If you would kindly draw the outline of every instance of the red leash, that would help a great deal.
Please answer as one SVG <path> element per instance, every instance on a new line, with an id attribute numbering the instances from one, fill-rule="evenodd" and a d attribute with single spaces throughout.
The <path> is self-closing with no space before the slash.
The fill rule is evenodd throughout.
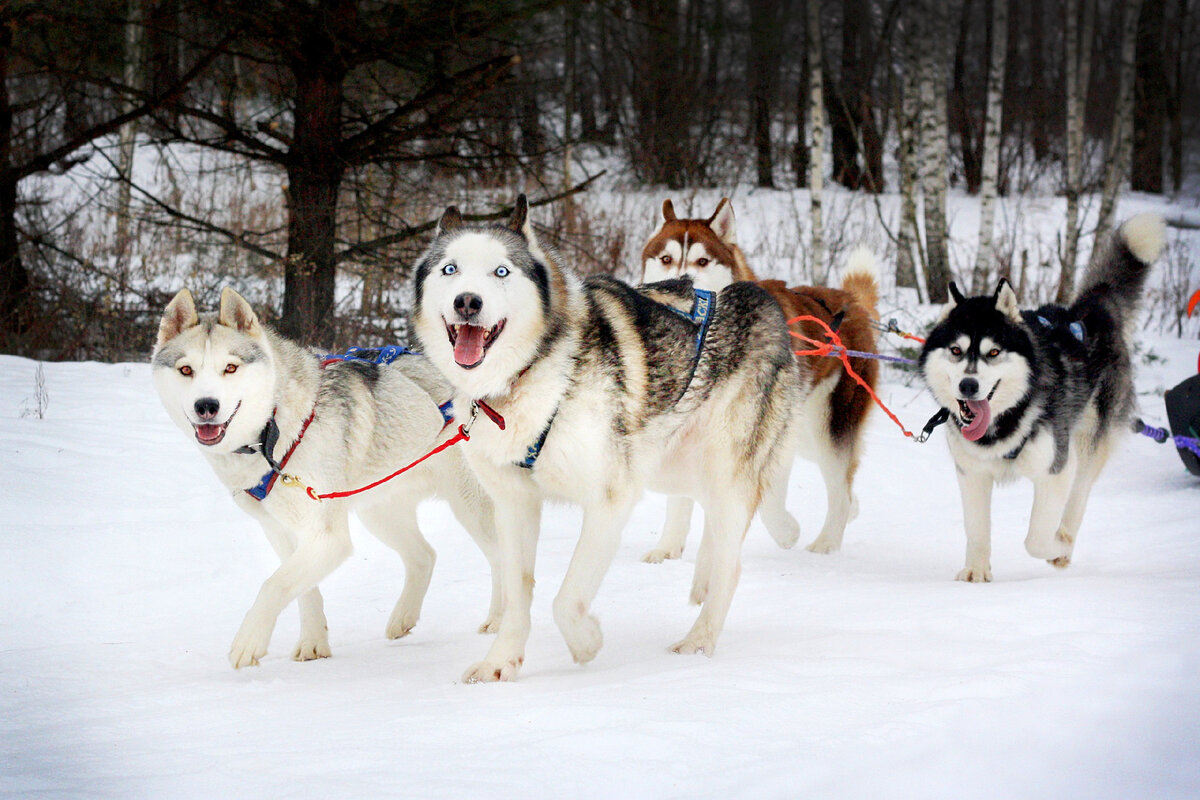
<path id="1" fill-rule="evenodd" d="M 811 315 L 801 315 L 788 320 L 788 326 L 801 321 L 810 321 L 818 323 L 825 330 L 829 341 L 820 342 L 796 332 L 789 330 L 790 335 L 815 347 L 815 349 L 803 351 L 794 351 L 796 356 L 830 356 L 839 358 L 842 362 L 845 370 L 859 385 L 865 389 L 874 401 L 901 430 L 906 437 L 917 440 L 913 433 L 906 429 L 898 418 L 881 400 L 875 392 L 853 368 L 850 363 L 850 356 L 837 333 L 824 321 Z"/>

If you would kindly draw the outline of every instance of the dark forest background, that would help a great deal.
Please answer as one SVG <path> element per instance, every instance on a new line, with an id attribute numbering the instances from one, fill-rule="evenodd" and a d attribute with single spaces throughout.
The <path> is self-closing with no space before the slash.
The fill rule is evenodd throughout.
<path id="1" fill-rule="evenodd" d="M 932 200 L 928 177 L 970 193 L 1101 194 L 1107 180 L 1140 192 L 1183 192 L 1197 135 L 1200 15 L 1196 0 L 957 0 L 811 0 L 383 1 L 349 0 L 57 0 L 0 3 L 0 351 L 49 358 L 116 357 L 143 351 L 159 311 L 174 289 L 149 272 L 150 255 L 193 258 L 192 274 L 228 275 L 215 265 L 235 262 L 277 286 L 269 313 L 283 332 L 314 345 L 333 346 L 387 335 L 385 318 L 403 313 L 384 290 L 400 280 L 446 202 L 498 217 L 518 189 L 549 210 L 548 233 L 587 271 L 612 269 L 621 247 L 582 213 L 581 191 L 653 186 L 667 191 L 746 184 L 783 189 L 811 186 L 814 157 L 820 182 L 860 193 L 897 192 Z M 133 167 L 151 157 L 175 175 L 222 169 L 202 178 L 266 192 L 265 205 L 243 207 L 223 194 L 199 200 Z M 926 239 L 896 252 L 897 271 L 914 257 L 936 300 L 939 242 Z M 994 188 L 986 186 L 989 69 L 999 81 Z M 53 187 L 85 171 L 98 189 L 84 201 L 64 202 Z M 337 279 L 353 272 L 361 295 L 351 307 L 338 306 Z M 1122 105 L 1123 43 L 1131 36 L 1130 99 Z M 1071 121 L 1079 127 L 1078 168 L 1070 169 Z M 1075 268 L 1075 249 L 1066 249 L 1064 276 Z"/>

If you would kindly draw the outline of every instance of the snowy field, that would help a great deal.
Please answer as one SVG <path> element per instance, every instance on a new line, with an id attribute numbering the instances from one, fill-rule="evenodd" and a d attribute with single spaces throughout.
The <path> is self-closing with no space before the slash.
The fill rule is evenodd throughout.
<path id="1" fill-rule="evenodd" d="M 695 529 L 681 563 L 641 564 L 663 516 L 663 498 L 649 495 L 639 506 L 596 603 L 607 643 L 593 664 L 574 665 L 549 610 L 579 528 L 576 510 L 553 507 L 544 517 L 532 631 L 525 668 L 513 684 L 464 685 L 458 677 L 488 646 L 475 629 L 485 614 L 490 581 L 483 558 L 441 504 L 423 506 L 422 527 L 440 554 L 421 623 L 409 638 L 388 643 L 382 633 L 402 580 L 400 559 L 355 526 L 356 553 L 323 586 L 334 658 L 301 664 L 287 658 L 299 628 L 294 606 L 284 613 L 262 666 L 234 672 L 224 660 L 229 641 L 275 560 L 257 526 L 235 508 L 191 443 L 169 423 L 152 390 L 148 364 L 47 363 L 45 417 L 34 416 L 35 362 L 0 356 L 0 795 L 75 798 L 395 797 L 1180 798 L 1200 795 L 1200 485 L 1167 447 L 1130 435 L 1096 486 L 1072 567 L 1059 573 L 1021 548 L 1032 494 L 1028 484 L 999 489 L 994 497 L 994 584 L 970 585 L 952 580 L 963 560 L 962 517 L 952 465 L 940 432 L 928 445 L 909 444 L 882 414 L 874 414 L 858 485 L 862 514 L 848 529 L 842 553 L 826 556 L 777 549 L 757 520 L 746 537 L 743 578 L 715 658 L 668 654 L 695 617 L 686 601 L 699 534 Z M 1197 342 L 1154 337 L 1145 342 L 1158 359 L 1139 359 L 1140 404 L 1147 422 L 1164 423 L 1161 392 L 1195 371 Z M 824 515 L 824 496 L 815 469 L 801 462 L 793 471 L 789 504 L 811 541 Z M 936 410 L 927 395 L 891 373 L 881 394 L 911 429 Z"/>

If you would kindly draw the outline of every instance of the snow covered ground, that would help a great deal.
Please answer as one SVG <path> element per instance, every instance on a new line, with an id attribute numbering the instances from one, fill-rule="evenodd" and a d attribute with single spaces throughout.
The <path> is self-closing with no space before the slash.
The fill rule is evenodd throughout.
<path id="1" fill-rule="evenodd" d="M 649 495 L 638 508 L 596 603 L 607 643 L 593 664 L 574 665 L 549 611 L 578 530 L 578 512 L 554 507 L 544 517 L 532 635 L 521 679 L 509 685 L 464 685 L 458 676 L 489 644 L 475 629 L 485 614 L 489 585 L 485 561 L 441 504 L 423 506 L 422 525 L 440 555 L 420 626 L 406 639 L 388 643 L 382 631 L 401 584 L 400 559 L 355 527 L 356 554 L 323 585 L 334 658 L 301 664 L 287 658 L 299 625 L 293 608 L 284 613 L 262 666 L 233 672 L 224 660 L 229 641 L 275 559 L 260 532 L 230 501 L 190 442 L 169 423 L 152 390 L 148 364 L 45 364 L 48 407 L 36 417 L 34 361 L 0 356 L 0 796 L 75 797 L 765 797 L 1182 798 L 1200 793 L 1200 485 L 1167 447 L 1130 435 L 1096 486 L 1072 567 L 1062 573 L 1026 555 L 1021 546 L 1032 493 L 1028 484 L 999 489 L 994 500 L 994 584 L 970 585 L 952 580 L 963 561 L 964 537 L 953 467 L 940 435 L 920 447 L 904 440 L 882 413 L 873 415 L 858 487 L 862 510 L 838 555 L 779 550 L 756 520 L 746 540 L 743 578 L 715 658 L 668 654 L 696 614 L 686 603 L 698 531 L 680 563 L 641 564 L 663 516 L 663 498 Z M 1197 342 L 1155 337 L 1145 343 L 1157 358 L 1139 365 L 1142 413 L 1149 422 L 1164 423 L 1161 392 L 1195 371 Z M 789 504 L 811 540 L 825 511 L 816 469 L 802 463 L 794 469 Z M 912 429 L 935 410 L 928 397 L 893 372 L 880 394 Z"/>

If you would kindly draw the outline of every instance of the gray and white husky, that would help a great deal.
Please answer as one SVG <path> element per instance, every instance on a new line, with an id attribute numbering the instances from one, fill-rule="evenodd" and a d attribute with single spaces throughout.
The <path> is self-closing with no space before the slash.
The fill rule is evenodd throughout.
<path id="1" fill-rule="evenodd" d="M 476 419 L 466 450 L 468 460 L 495 503 L 504 603 L 498 636 L 484 659 L 463 675 L 469 682 L 513 679 L 521 667 L 529 632 L 535 553 L 543 500 L 558 499 L 582 505 L 584 518 L 578 543 L 553 607 L 555 620 L 576 662 L 590 662 L 603 643 L 599 623 L 588 611 L 618 546 L 620 534 L 644 488 L 696 498 L 707 519 L 690 598 L 703 607 L 691 631 L 671 649 L 683 653 L 713 653 L 739 577 L 742 539 L 770 477 L 790 450 L 791 407 L 797 396 L 797 379 L 782 313 L 766 292 L 752 284 L 735 284 L 717 294 L 694 292 L 690 279 L 666 281 L 637 290 L 607 277 L 580 281 L 537 241 L 522 195 L 507 225 L 466 226 L 453 206 L 442 215 L 434 240 L 416 265 L 414 324 L 426 354 L 455 387 L 456 408 L 476 408 L 493 419 Z"/>
<path id="2" fill-rule="evenodd" d="M 257 520 L 283 563 L 264 583 L 232 643 L 228 658 L 234 669 L 255 664 L 265 655 L 279 613 L 298 597 L 302 630 L 292 658 L 303 661 L 331 655 L 322 598 L 316 586 L 352 552 L 347 515 L 352 508 L 370 532 L 399 553 L 405 565 L 405 585 L 386 626 L 387 638 L 405 637 L 417 623 L 436 555 L 417 528 L 416 509 L 421 499 L 443 496 L 494 567 L 491 606 L 481 631 L 491 631 L 499 621 L 500 603 L 491 503 L 454 447 L 379 487 L 344 499 L 314 500 L 302 486 L 286 485 L 280 474 L 293 476 L 318 491 L 346 491 L 376 481 L 431 450 L 447 425 L 439 408 L 452 391 L 424 357 L 406 354 L 388 366 L 354 360 L 328 362 L 262 325 L 249 304 L 231 288 L 224 289 L 218 314 L 198 315 L 191 293 L 182 289 L 164 310 L 152 359 L 154 384 L 170 417 L 195 442 L 239 507 Z"/>
<path id="3" fill-rule="evenodd" d="M 1148 271 L 1164 246 L 1164 223 L 1155 215 L 1140 215 L 1125 223 L 1107 255 L 1086 271 L 1074 302 L 1070 306 L 1047 305 L 1032 311 L 1021 311 L 1013 288 L 1002 279 L 994 295 L 966 298 L 951 284 L 952 299 L 925 344 L 919 360 L 921 375 L 952 424 L 947 435 L 961 490 L 967 541 L 966 562 L 957 579 L 972 582 L 990 581 L 990 501 L 993 484 L 1024 476 L 1034 481 L 1035 495 L 1025 546 L 1028 553 L 1061 568 L 1069 564 L 1090 489 L 1109 456 L 1116 437 L 1126 430 L 1134 405 L 1129 336 Z"/>

